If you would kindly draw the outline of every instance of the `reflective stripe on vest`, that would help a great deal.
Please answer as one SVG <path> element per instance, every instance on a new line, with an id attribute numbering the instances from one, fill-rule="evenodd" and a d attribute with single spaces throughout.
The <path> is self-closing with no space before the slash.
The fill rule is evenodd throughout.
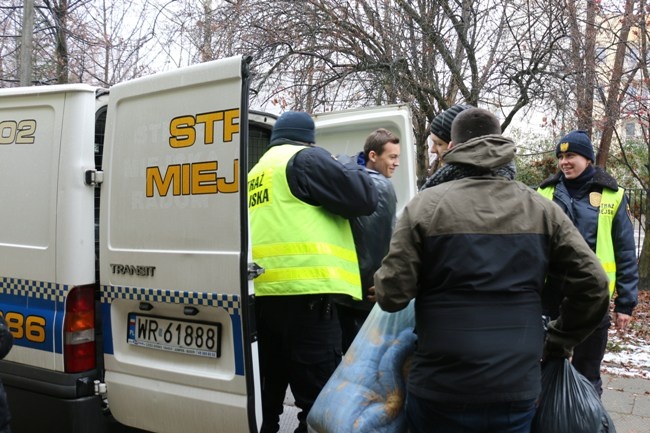
<path id="1" fill-rule="evenodd" d="M 616 265 L 612 233 L 613 220 L 623 198 L 624 190 L 620 187 L 615 191 L 605 188 L 603 191 L 599 211 L 596 244 L 596 254 L 600 261 L 609 279 L 609 287 L 610 297 L 614 294 L 616 279 Z M 553 200 L 555 186 L 550 186 L 537 190 L 540 194 L 548 199 Z"/>
<path id="2" fill-rule="evenodd" d="M 253 258 L 256 263 L 265 269 L 264 273 L 254 280 L 256 296 L 278 295 L 326 294 L 331 293 L 349 295 L 356 299 L 361 299 L 361 285 L 357 257 L 349 221 L 344 218 L 331 213 L 319 206 L 313 206 L 299 200 L 291 193 L 286 176 L 286 165 L 293 155 L 306 147 L 293 145 L 279 145 L 268 150 L 248 175 L 249 207 Z"/>

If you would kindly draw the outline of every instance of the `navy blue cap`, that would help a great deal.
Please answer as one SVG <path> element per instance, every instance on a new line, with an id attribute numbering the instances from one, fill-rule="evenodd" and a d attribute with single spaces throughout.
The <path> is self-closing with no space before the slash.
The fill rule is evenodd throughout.
<path id="1" fill-rule="evenodd" d="M 315 143 L 315 125 L 313 120 L 309 114 L 305 112 L 291 111 L 287 111 L 281 115 L 275 123 L 271 134 L 270 145 L 281 144 L 283 140 L 295 141 L 305 143 Z"/>
<path id="2" fill-rule="evenodd" d="M 560 153 L 571 152 L 581 155 L 595 163 L 595 156 L 592 142 L 587 134 L 585 130 L 574 130 L 565 135 L 558 143 L 556 147 L 556 156 L 559 157 Z"/>

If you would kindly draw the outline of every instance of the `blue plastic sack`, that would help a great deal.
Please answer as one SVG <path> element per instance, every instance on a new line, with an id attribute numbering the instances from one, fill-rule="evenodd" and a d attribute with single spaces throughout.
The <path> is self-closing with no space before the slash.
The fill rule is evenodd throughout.
<path id="1" fill-rule="evenodd" d="M 310 411 L 307 420 L 309 432 L 324 433 L 401 433 L 407 430 L 405 413 L 403 409 L 406 393 L 405 380 L 408 375 L 410 360 L 415 348 L 416 336 L 413 332 L 415 322 L 413 300 L 406 309 L 395 313 L 384 312 L 378 305 L 374 306 L 355 339 L 330 379 L 322 390 Z"/>

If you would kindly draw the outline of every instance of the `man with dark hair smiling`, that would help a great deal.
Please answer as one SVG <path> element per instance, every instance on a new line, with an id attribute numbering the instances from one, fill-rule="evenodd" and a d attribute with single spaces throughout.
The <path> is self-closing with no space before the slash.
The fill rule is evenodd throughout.
<path id="1" fill-rule="evenodd" d="M 400 149 L 400 140 L 395 134 L 384 128 L 379 128 L 368 135 L 364 145 L 364 150 L 357 155 L 357 162 L 365 167 L 378 192 L 378 201 L 376 210 L 370 215 L 357 217 L 350 220 L 356 250 L 358 258 L 362 289 L 362 300 L 356 301 L 348 296 L 339 297 L 337 304 L 342 331 L 343 352 L 346 352 L 354 340 L 374 305 L 373 275 L 380 265 L 383 258 L 387 252 L 395 221 L 397 199 L 395 191 L 390 179 L 399 165 Z"/>
<path id="2" fill-rule="evenodd" d="M 514 180 L 515 143 L 501 135 L 499 120 L 487 110 L 471 108 L 459 113 L 452 124 L 450 149 L 445 155 L 447 174 L 432 187 L 420 192 L 406 207 L 395 228 L 389 252 L 374 277 L 377 301 L 385 311 L 400 311 L 414 298 L 418 342 L 408 379 L 406 411 L 410 433 L 446 433 L 529 433 L 541 387 L 540 359 L 544 356 L 570 357 L 572 348 L 595 329 L 608 308 L 607 277 L 594 254 L 561 209 L 525 185 Z M 549 324 L 545 342 L 542 320 L 541 296 L 548 271 L 565 275 L 566 287 L 560 317 Z"/>

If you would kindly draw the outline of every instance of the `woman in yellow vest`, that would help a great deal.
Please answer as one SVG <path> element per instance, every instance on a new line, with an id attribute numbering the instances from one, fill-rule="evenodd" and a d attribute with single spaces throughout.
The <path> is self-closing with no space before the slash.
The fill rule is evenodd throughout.
<path id="1" fill-rule="evenodd" d="M 613 177 L 600 168 L 593 165 L 595 161 L 593 146 L 585 131 L 577 130 L 569 133 L 560 140 L 555 148 L 560 171 L 542 182 L 538 190 L 542 195 L 558 204 L 570 218 L 601 262 L 610 280 L 610 298 L 615 292 L 613 321 L 617 329 L 624 330 L 630 322 L 632 313 L 637 303 L 638 289 L 638 268 L 633 226 L 628 214 L 628 202 L 623 190 Z M 572 361 L 574 367 L 594 385 L 598 393 L 602 396 L 602 381 L 600 375 L 600 367 L 606 348 L 611 318 L 608 312 L 594 333 L 574 349 Z M 547 312 L 553 319 L 557 316 L 562 297 L 563 280 L 561 275 L 548 275 L 547 283 L 555 296 L 544 299 Z M 552 293 L 548 289 L 543 293 Z"/>
<path id="2" fill-rule="evenodd" d="M 339 162 L 327 150 L 315 146 L 315 125 L 308 113 L 290 111 L 280 115 L 272 131 L 270 147 L 248 174 L 249 207 L 253 260 L 266 271 L 255 280 L 256 310 L 262 390 L 262 433 L 274 433 L 278 431 L 286 390 L 290 385 L 297 407 L 302 410 L 298 415 L 299 425 L 295 433 L 307 432 L 306 417 L 320 391 L 336 368 L 341 358 L 341 327 L 330 295 L 347 295 L 358 300 L 362 297 L 358 263 L 349 218 L 372 214 L 377 206 L 378 196 L 374 183 L 363 167 L 353 162 L 346 164 Z"/>

